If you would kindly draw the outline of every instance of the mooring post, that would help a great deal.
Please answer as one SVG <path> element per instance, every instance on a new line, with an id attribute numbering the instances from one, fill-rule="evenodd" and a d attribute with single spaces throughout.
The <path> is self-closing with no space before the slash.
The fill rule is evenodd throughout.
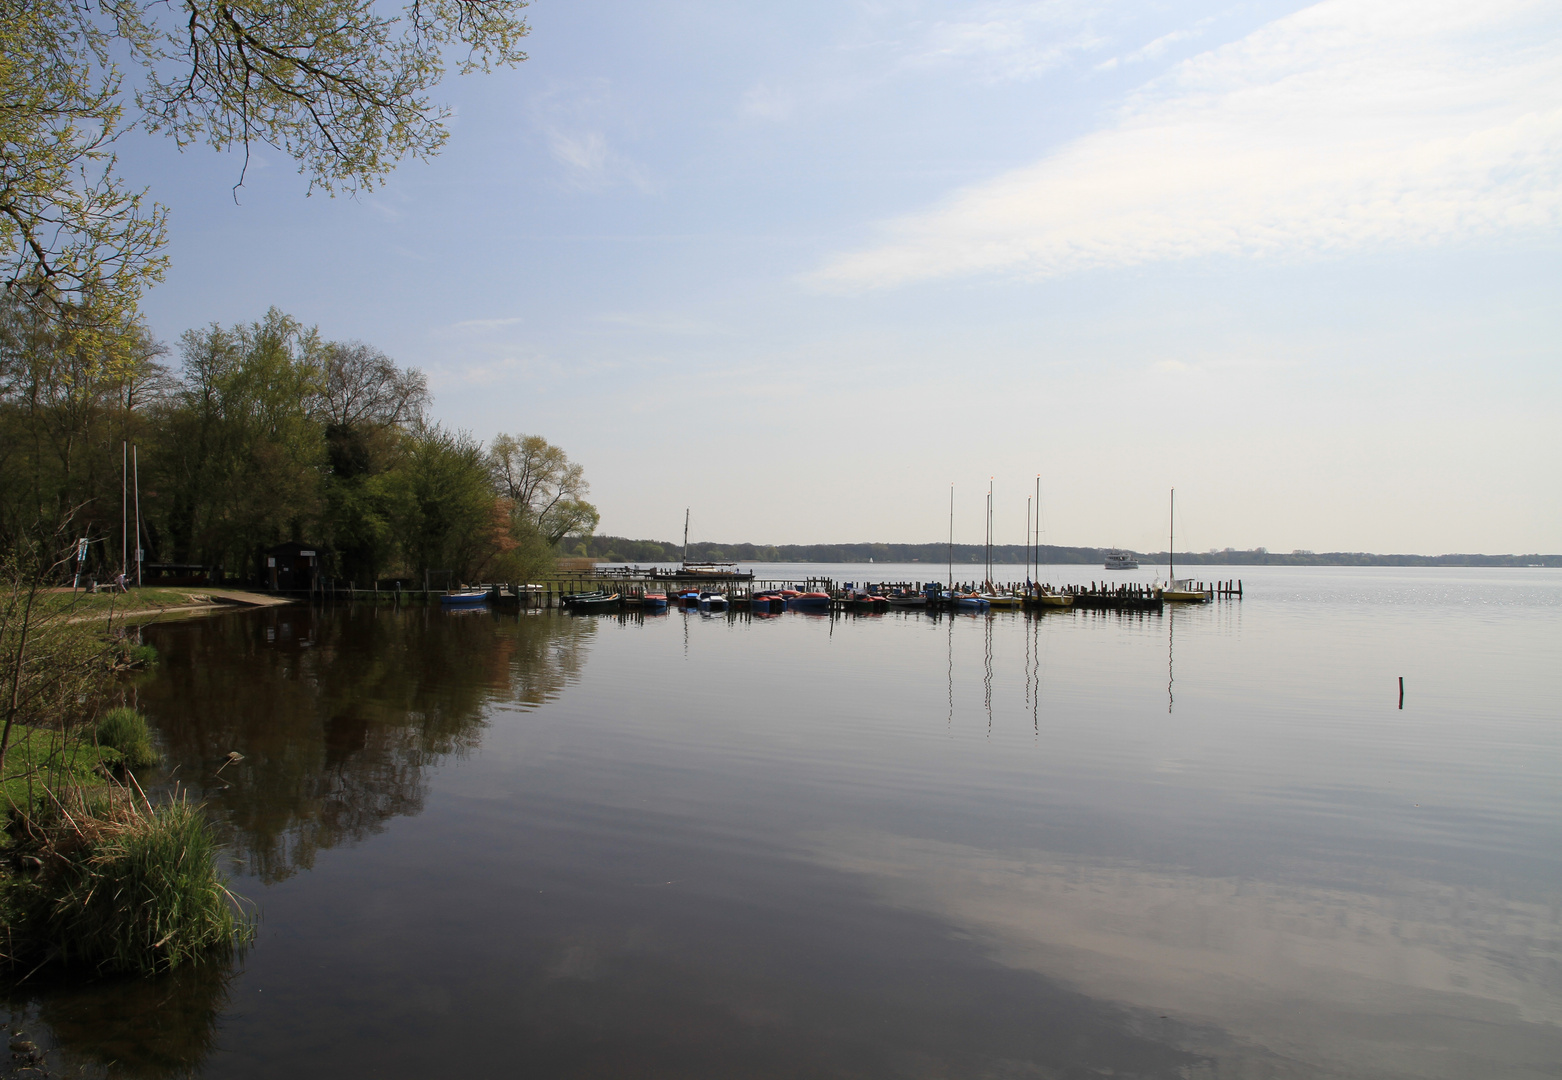
<path id="1" fill-rule="evenodd" d="M 1399 701 L 1398 706 L 1401 711 L 1403 709 L 1404 701 L 1404 681 L 1403 676 L 1399 676 Z"/>

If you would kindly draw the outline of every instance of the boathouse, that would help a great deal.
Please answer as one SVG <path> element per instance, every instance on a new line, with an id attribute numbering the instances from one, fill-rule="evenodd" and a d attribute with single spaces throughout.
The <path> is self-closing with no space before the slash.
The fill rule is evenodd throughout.
<path id="1" fill-rule="evenodd" d="M 318 586 L 324 550 L 317 545 L 304 542 L 291 541 L 266 549 L 263 559 L 262 580 L 271 591 L 297 591 L 312 590 Z"/>

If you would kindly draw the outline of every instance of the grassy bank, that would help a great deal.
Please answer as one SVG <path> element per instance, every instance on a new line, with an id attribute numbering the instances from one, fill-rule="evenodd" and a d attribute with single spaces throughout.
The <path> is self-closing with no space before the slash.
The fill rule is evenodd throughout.
<path id="1" fill-rule="evenodd" d="M 95 745 L 93 739 L 68 737 L 58 731 L 17 724 L 13 726 L 5 760 L 5 774 L 0 786 L 5 808 L 15 807 L 22 811 L 36 807 L 46 791 L 77 787 L 90 789 L 105 787 L 108 776 L 118 769 L 123 756 L 121 751 L 106 745 Z"/>
<path id="2" fill-rule="evenodd" d="M 125 593 L 53 590 L 39 594 L 37 602 L 44 616 L 61 615 L 72 618 L 109 617 L 111 611 L 116 618 L 123 615 L 152 614 L 165 610 L 215 604 L 210 594 L 196 588 L 146 587 L 131 589 Z"/>

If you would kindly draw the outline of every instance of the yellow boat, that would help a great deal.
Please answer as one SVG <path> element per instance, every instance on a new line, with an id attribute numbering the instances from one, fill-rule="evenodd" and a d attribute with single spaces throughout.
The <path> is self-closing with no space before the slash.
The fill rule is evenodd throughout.
<path id="1" fill-rule="evenodd" d="M 1043 607 L 1062 608 L 1071 608 L 1074 603 L 1074 596 L 1070 594 L 1040 593 L 1035 597 L 1037 604 Z"/>
<path id="2" fill-rule="evenodd" d="M 1211 598 L 1207 592 L 1197 589 L 1192 579 L 1173 579 L 1161 591 L 1161 598 L 1166 602 L 1205 603 Z"/>
<path id="3" fill-rule="evenodd" d="M 1209 593 L 1196 589 L 1193 579 L 1175 579 L 1174 574 L 1175 540 L 1175 488 L 1171 490 L 1170 507 L 1170 529 L 1168 553 L 1168 580 L 1160 595 L 1163 601 L 1189 603 L 1206 603 L 1210 598 Z"/>
<path id="4" fill-rule="evenodd" d="M 992 609 L 1016 609 L 1022 607 L 1023 601 L 1021 597 L 1010 594 L 983 594 L 981 598 L 986 601 Z"/>

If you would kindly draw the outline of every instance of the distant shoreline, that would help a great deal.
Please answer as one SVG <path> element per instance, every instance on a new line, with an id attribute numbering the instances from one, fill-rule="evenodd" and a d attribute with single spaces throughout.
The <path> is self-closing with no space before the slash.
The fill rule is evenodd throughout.
<path id="1" fill-rule="evenodd" d="M 1357 552 L 1272 552 L 1261 549 L 1175 553 L 1177 566 L 1221 565 L 1429 567 L 1562 567 L 1562 554 L 1447 554 L 1441 555 L 1377 554 Z M 925 544 L 881 544 L 758 545 L 747 543 L 690 543 L 687 560 L 702 562 L 831 563 L 913 563 L 948 564 L 950 545 L 936 542 Z M 681 545 L 665 541 L 638 540 L 611 536 L 595 536 L 583 541 L 564 541 L 564 554 L 620 563 L 678 562 L 684 557 Z M 1127 551 L 1123 549 L 1040 545 L 1040 563 L 1056 565 L 1100 565 L 1109 551 Z M 985 544 L 954 544 L 952 561 L 961 565 L 982 565 L 988 559 Z M 1031 557 L 1024 545 L 994 545 L 992 561 L 1007 565 L 1024 565 Z M 1166 564 L 1167 551 L 1126 552 L 1143 564 Z"/>

